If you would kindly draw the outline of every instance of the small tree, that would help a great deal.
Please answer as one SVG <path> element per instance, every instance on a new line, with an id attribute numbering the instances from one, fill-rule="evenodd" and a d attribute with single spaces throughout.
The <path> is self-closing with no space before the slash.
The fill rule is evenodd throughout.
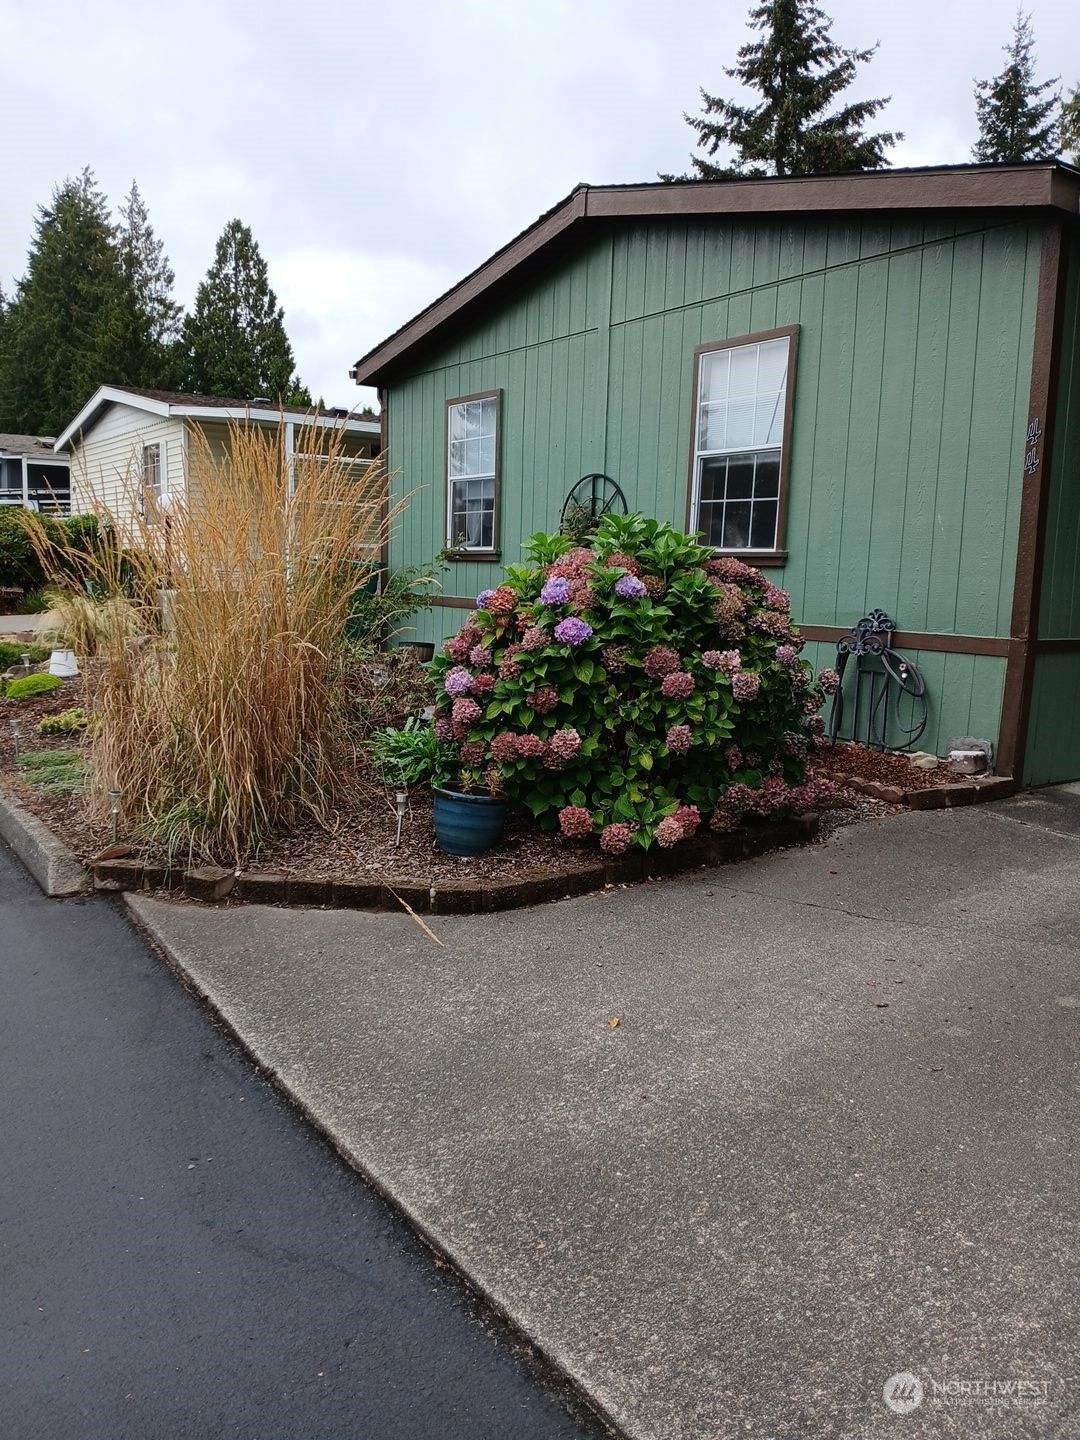
<path id="1" fill-rule="evenodd" d="M 830 111 L 832 104 L 855 80 L 859 66 L 869 61 L 877 49 L 845 50 L 831 39 L 832 20 L 816 5 L 805 0 L 767 0 L 750 10 L 748 25 L 762 37 L 739 48 L 737 64 L 724 72 L 761 97 L 758 102 L 744 105 L 701 89 L 704 114 L 684 117 L 696 134 L 704 156 L 691 155 L 692 173 L 679 177 L 663 174 L 660 178 L 714 180 L 747 175 L 796 175 L 882 168 L 886 163 L 885 151 L 903 136 L 895 132 L 867 133 L 865 127 L 888 102 L 889 97 L 852 102 Z M 714 163 L 712 159 L 724 145 L 736 152 L 728 165 Z"/>
<path id="2" fill-rule="evenodd" d="M 975 82 L 975 99 L 980 134 L 973 151 L 974 158 L 981 163 L 1010 163 L 1055 158 L 1058 152 L 1061 97 L 1057 88 L 1058 76 L 1037 84 L 1034 78 L 1034 39 L 1029 16 L 1018 10 L 1010 42 L 1004 47 L 1007 60 L 1006 68 L 994 79 Z"/>
<path id="3" fill-rule="evenodd" d="M 214 261 L 197 291 L 194 309 L 184 320 L 181 343 L 182 357 L 181 371 L 185 388 L 195 393 L 250 398 L 264 395 L 280 402 L 308 405 L 312 397 L 296 376 L 293 352 L 285 330 L 283 311 L 269 282 L 267 266 L 249 227 L 236 218 L 227 225 L 217 243 Z"/>
<path id="4" fill-rule="evenodd" d="M 116 304 L 122 284 L 115 233 L 106 200 L 89 168 L 56 188 L 49 205 L 39 210 L 25 274 L 5 317 L 5 343 L 0 349 L 0 429 L 18 433 L 55 434 L 67 423 L 101 380 L 102 342 L 107 311 Z"/>
<path id="5" fill-rule="evenodd" d="M 166 387 L 174 382 L 174 347 L 179 336 L 181 310 L 171 296 L 175 279 L 161 240 L 156 236 L 137 185 L 134 181 L 122 208 L 117 240 L 121 282 L 115 299 L 103 317 L 101 348 L 102 380 L 147 387 Z"/>

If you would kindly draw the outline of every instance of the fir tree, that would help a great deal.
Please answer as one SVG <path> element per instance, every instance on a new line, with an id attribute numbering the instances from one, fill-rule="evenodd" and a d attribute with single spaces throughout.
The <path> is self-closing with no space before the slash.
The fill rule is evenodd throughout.
<path id="1" fill-rule="evenodd" d="M 1018 162 L 1054 158 L 1058 152 L 1060 98 L 1057 77 L 1036 84 L 1034 77 L 1034 40 L 1029 16 L 1018 10 L 1011 41 L 1004 47 L 1008 65 L 995 79 L 975 82 L 975 98 L 980 135 L 973 151 L 974 160 L 983 163 Z"/>
<path id="2" fill-rule="evenodd" d="M 1080 85 L 1077 85 L 1062 106 L 1060 129 L 1060 152 L 1074 164 L 1080 166 Z"/>
<path id="3" fill-rule="evenodd" d="M 284 327 L 283 310 L 269 284 L 267 266 L 249 228 L 237 219 L 228 223 L 217 243 L 215 258 L 196 294 L 194 310 L 184 318 L 181 346 L 184 387 L 191 392 L 248 399 L 266 396 L 277 402 L 308 405 L 311 397 L 296 375 L 293 352 Z"/>
<path id="4" fill-rule="evenodd" d="M 16 433 L 55 434 L 70 420 L 100 382 L 100 355 L 105 313 L 117 302 L 121 282 L 118 255 L 107 203 L 88 168 L 77 178 L 67 180 L 54 191 L 50 205 L 39 209 L 26 272 L 5 317 L 5 343 L 0 349 L 0 429 Z"/>
<path id="5" fill-rule="evenodd" d="M 121 283 L 116 299 L 103 317 L 100 357 L 102 381 L 152 388 L 167 388 L 175 382 L 173 348 L 179 336 L 181 310 L 171 296 L 175 279 L 161 240 L 156 236 L 137 185 L 134 180 L 121 212 L 117 241 Z"/>
<path id="6" fill-rule="evenodd" d="M 727 75 L 761 96 L 759 102 L 744 105 L 701 89 L 704 111 L 700 116 L 683 116 L 698 136 L 697 144 L 705 156 L 691 155 L 692 173 L 679 177 L 664 174 L 660 178 L 714 180 L 751 175 L 796 175 L 874 169 L 886 165 L 885 150 L 903 136 L 895 132 L 867 133 L 865 127 L 888 102 L 888 98 L 853 101 L 833 110 L 832 105 L 855 80 L 859 66 L 869 61 L 877 49 L 844 50 L 831 37 L 832 20 L 816 5 L 805 0 L 767 0 L 751 9 L 747 24 L 762 37 L 740 47 L 736 66 L 724 69 Z M 711 160 L 724 145 L 735 153 L 727 165 Z"/>

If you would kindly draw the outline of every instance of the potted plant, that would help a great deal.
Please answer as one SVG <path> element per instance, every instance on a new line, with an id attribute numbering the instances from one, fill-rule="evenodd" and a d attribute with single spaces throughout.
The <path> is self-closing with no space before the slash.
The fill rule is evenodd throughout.
<path id="1" fill-rule="evenodd" d="M 434 825 L 438 847 L 447 854 L 466 858 L 486 852 L 499 842 L 505 823 L 507 806 L 498 769 L 480 765 L 484 748 L 476 755 L 444 740 L 430 721 L 411 718 L 400 728 L 389 727 L 377 733 L 369 744 L 375 776 L 383 783 L 407 787 L 430 783 L 434 797 Z"/>
<path id="2" fill-rule="evenodd" d="M 446 854 L 462 857 L 476 856 L 490 850 L 499 842 L 504 829 L 508 806 L 497 772 L 492 770 L 485 779 L 462 767 L 456 774 L 445 777 L 445 784 L 433 784 L 434 800 L 433 820 L 438 847 Z"/>

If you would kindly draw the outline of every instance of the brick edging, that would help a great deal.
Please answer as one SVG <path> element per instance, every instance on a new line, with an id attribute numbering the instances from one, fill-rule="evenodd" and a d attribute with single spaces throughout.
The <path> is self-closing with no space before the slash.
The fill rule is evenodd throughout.
<path id="1" fill-rule="evenodd" d="M 166 889 L 182 892 L 187 898 L 212 902 L 228 898 L 249 903 L 398 912 L 403 903 L 419 914 L 464 914 L 502 911 L 590 893 L 611 885 L 624 885 L 721 864 L 813 840 L 821 823 L 816 813 L 775 822 L 758 822 L 730 834 L 708 835 L 669 850 L 636 851 L 606 862 L 600 857 L 576 871 L 495 880 L 423 882 L 408 876 L 388 876 L 382 881 L 335 880 L 272 872 L 234 872 L 209 866 L 187 871 L 132 859 L 108 859 L 93 865 L 95 887 L 102 890 L 127 891 Z"/>
<path id="2" fill-rule="evenodd" d="M 948 808 L 1004 798 L 1013 794 L 1021 787 L 1012 776 L 998 776 L 910 789 L 906 790 L 899 787 L 853 776 L 837 775 L 843 784 L 881 801 L 914 810 Z"/>

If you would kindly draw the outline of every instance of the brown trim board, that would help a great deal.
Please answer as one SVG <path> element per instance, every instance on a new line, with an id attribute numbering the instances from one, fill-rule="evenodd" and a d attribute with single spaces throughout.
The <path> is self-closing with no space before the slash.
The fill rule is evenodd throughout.
<path id="1" fill-rule="evenodd" d="M 1023 772 L 1033 680 L 1048 503 L 1068 247 L 1064 222 L 1052 219 L 1044 231 L 1038 285 L 1024 469 L 1010 633 L 1016 643 L 1010 653 L 1006 671 L 996 769 L 1019 778 Z"/>
<path id="2" fill-rule="evenodd" d="M 410 352 L 521 268 L 539 261 L 540 254 L 575 227 L 624 220 L 762 215 L 767 216 L 900 211 L 983 210 L 1059 211 L 1075 216 L 1080 208 L 1080 170 L 1052 162 L 1035 162 L 1017 165 L 938 167 L 829 176 L 755 178 L 736 181 L 603 186 L 581 185 L 461 281 L 359 359 L 349 373 L 358 384 L 385 383 L 392 367 L 403 367 Z"/>
<path id="3" fill-rule="evenodd" d="M 896 632 L 895 643 L 899 648 L 924 651 L 1008 657 L 1014 642 L 1007 638 L 920 632 Z M 808 640 L 817 642 L 834 643 L 850 632 L 846 627 L 799 624 L 797 628 L 802 636 Z M 475 608 L 475 600 L 469 597 L 444 594 L 431 599 L 428 603 L 437 607 L 471 610 Z"/>

